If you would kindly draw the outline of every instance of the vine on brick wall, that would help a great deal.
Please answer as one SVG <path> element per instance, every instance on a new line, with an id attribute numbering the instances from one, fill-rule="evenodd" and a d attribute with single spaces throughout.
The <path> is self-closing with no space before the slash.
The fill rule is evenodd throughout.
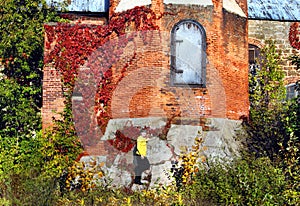
<path id="1" fill-rule="evenodd" d="M 125 64 L 121 70 L 119 75 L 114 75 L 117 76 L 113 78 L 113 73 L 111 68 L 110 68 L 106 71 L 103 73 L 103 77 L 100 81 L 98 87 L 99 88 L 96 94 L 95 98 L 96 104 L 95 111 L 97 114 L 97 122 L 100 127 L 101 131 L 104 133 L 107 124 L 111 116 L 111 106 L 110 108 L 111 103 L 112 95 L 117 86 L 117 83 L 121 81 L 125 76 L 128 67 L 136 56 L 135 52 L 129 62 Z M 121 42 L 123 47 L 125 47 L 128 42 L 128 38 L 127 41 L 123 41 Z M 90 65 L 91 69 L 94 65 Z M 112 62 L 115 63 L 115 61 Z M 114 81 L 115 83 L 112 82 Z"/>
<path id="2" fill-rule="evenodd" d="M 136 8 L 120 13 L 113 14 L 109 21 L 109 25 L 87 25 L 81 24 L 80 20 L 75 24 L 59 23 L 55 26 L 51 25 L 45 25 L 45 29 L 48 39 L 45 46 L 50 52 L 45 58 L 45 64 L 52 64 L 62 76 L 63 86 L 67 88 L 67 91 L 72 91 L 74 87 L 76 78 L 78 75 L 78 68 L 85 63 L 98 48 L 102 49 L 101 63 L 96 57 L 94 61 L 89 61 L 88 66 L 97 78 L 98 85 L 97 86 L 98 90 L 96 94 L 95 101 L 96 105 L 95 110 L 97 114 L 98 123 L 103 133 L 111 116 L 110 105 L 113 92 L 117 84 L 125 75 L 127 69 L 131 62 L 127 63 L 123 68 L 118 77 L 113 77 L 112 65 L 118 61 L 118 57 L 120 57 L 128 43 L 135 35 L 125 35 L 126 28 L 131 27 L 136 31 L 147 31 L 160 29 L 155 23 L 158 18 L 152 10 L 146 7 L 134 7 Z M 104 46 L 114 37 L 119 37 L 118 41 L 114 41 L 114 45 Z M 95 95 L 88 91 L 84 91 L 83 96 L 83 100 L 86 96 Z M 87 102 L 84 104 L 91 104 Z M 84 105 L 88 107 L 89 105 Z"/>
<path id="3" fill-rule="evenodd" d="M 127 121 L 125 125 L 122 129 L 116 131 L 114 139 L 107 140 L 110 145 L 111 145 L 118 150 L 126 153 L 130 151 L 135 146 L 137 139 L 141 134 L 141 130 L 145 130 L 144 131 L 151 136 L 159 136 L 162 132 L 163 128 L 159 128 L 153 129 L 151 127 L 147 126 L 142 127 L 138 126 L 134 126 L 132 122 L 131 121 Z"/>
<path id="4" fill-rule="evenodd" d="M 135 144 L 134 143 L 132 139 L 127 136 L 126 136 L 119 130 L 117 130 L 115 135 L 115 139 L 111 139 L 107 141 L 114 147 L 120 151 L 127 153 L 128 152 L 133 148 Z"/>
<path id="5" fill-rule="evenodd" d="M 289 39 L 291 46 L 299 50 L 300 50 L 300 26 L 298 22 L 294 22 L 296 23 L 291 24 L 289 34 Z"/>

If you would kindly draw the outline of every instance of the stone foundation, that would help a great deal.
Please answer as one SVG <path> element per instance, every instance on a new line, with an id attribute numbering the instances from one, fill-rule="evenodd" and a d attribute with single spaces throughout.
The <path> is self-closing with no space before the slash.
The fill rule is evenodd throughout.
<path id="1" fill-rule="evenodd" d="M 235 137 L 241 129 L 241 121 L 218 118 L 205 119 L 209 130 L 204 132 L 202 126 L 183 125 L 177 124 L 172 124 L 168 132 L 166 140 L 162 140 L 157 136 L 152 136 L 149 141 L 147 147 L 147 155 L 151 165 L 151 173 L 152 175 L 150 187 L 159 184 L 169 184 L 172 182 L 168 177 L 172 165 L 171 162 L 178 159 L 179 156 L 182 151 L 189 152 L 194 144 L 194 139 L 199 135 L 204 139 L 203 147 L 207 149 L 202 150 L 208 161 L 221 160 L 230 160 L 235 156 L 239 155 L 239 150 L 240 146 Z M 103 170 L 104 170 L 107 183 L 113 186 L 124 186 L 131 187 L 134 175 L 133 168 L 133 155 L 132 150 L 126 153 L 118 151 L 110 145 L 106 145 L 106 154 L 100 154 L 81 157 L 81 161 L 88 162 L 94 157 L 100 165 L 103 161 L 104 165 Z M 117 130 L 121 130 L 130 121 L 131 125 L 138 127 L 142 127 L 146 126 L 152 129 L 160 129 L 166 125 L 166 120 L 162 118 L 137 118 L 133 119 L 114 119 L 110 120 L 105 134 L 100 140 L 104 144 L 108 144 L 107 140 L 115 138 L 114 133 Z"/>

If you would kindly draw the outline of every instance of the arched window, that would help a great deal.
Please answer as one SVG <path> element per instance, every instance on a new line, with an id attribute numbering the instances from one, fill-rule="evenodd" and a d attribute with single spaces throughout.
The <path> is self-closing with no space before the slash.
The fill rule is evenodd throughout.
<path id="1" fill-rule="evenodd" d="M 259 47 L 255 45 L 249 43 L 248 48 L 249 74 L 250 79 L 249 84 L 249 93 L 252 94 L 260 87 L 259 84 L 260 80 L 261 79 L 257 78 L 258 71 L 259 72 L 261 68 L 260 62 L 261 63 L 261 54 Z M 250 103 L 252 106 L 252 99 L 250 99 Z"/>
<path id="2" fill-rule="evenodd" d="M 181 21 L 174 26 L 171 33 L 171 84 L 174 86 L 190 86 L 205 87 L 206 81 L 206 36 L 204 28 L 197 22 L 193 20 L 185 20 Z"/>
<path id="3" fill-rule="evenodd" d="M 256 75 L 257 72 L 260 68 L 260 60 L 261 56 L 260 55 L 260 51 L 259 47 L 255 46 L 257 45 L 249 44 L 248 47 L 249 63 L 249 71 L 251 75 Z"/>
<path id="4" fill-rule="evenodd" d="M 286 99 L 289 100 L 290 100 L 297 97 L 299 95 L 297 89 L 297 84 L 295 83 L 293 83 L 286 86 Z"/>

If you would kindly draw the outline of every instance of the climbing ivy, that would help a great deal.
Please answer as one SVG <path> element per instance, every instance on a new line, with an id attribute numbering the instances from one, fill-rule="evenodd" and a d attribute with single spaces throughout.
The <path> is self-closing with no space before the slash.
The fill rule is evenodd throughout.
<path id="1" fill-rule="evenodd" d="M 126 46 L 134 37 L 135 34 L 130 34 L 125 37 L 126 29 L 131 27 L 136 31 L 145 31 L 158 30 L 158 27 L 155 23 L 159 17 L 150 9 L 146 7 L 134 7 L 136 8 L 120 13 L 116 13 L 111 16 L 107 25 L 87 25 L 83 24 L 79 21 L 75 25 L 59 23 L 55 26 L 46 25 L 45 27 L 49 42 L 46 42 L 46 49 L 51 49 L 55 40 L 56 44 L 45 59 L 45 63 L 52 63 L 59 73 L 62 74 L 63 85 L 72 91 L 75 84 L 75 80 L 78 75 L 78 68 L 85 63 L 87 60 L 97 49 L 102 48 L 101 61 L 95 60 L 88 65 L 95 77 L 99 77 L 97 84 L 98 91 L 95 98 L 96 105 L 94 113 L 98 113 L 97 119 L 102 131 L 104 131 L 108 122 L 111 117 L 110 106 L 111 96 L 118 82 L 122 80 L 128 67 L 131 63 L 131 61 L 125 64 L 118 77 L 113 78 L 112 73 L 111 66 L 119 60 L 118 58 L 123 53 Z M 114 43 L 105 44 L 114 37 L 118 37 L 123 38 L 119 41 L 114 41 Z M 90 91 L 85 91 L 82 97 L 93 95 Z"/>
<path id="2" fill-rule="evenodd" d="M 299 50 L 300 50 L 300 44 L 299 33 L 300 35 L 299 26 L 299 22 L 295 22 L 291 24 L 289 34 L 289 39 L 291 46 Z"/>

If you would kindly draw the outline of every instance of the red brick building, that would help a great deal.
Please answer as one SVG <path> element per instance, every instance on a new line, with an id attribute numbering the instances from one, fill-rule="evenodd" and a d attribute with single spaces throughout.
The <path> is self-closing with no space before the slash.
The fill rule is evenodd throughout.
<path id="1" fill-rule="evenodd" d="M 194 119 L 198 120 L 202 118 L 226 118 L 236 120 L 248 115 L 249 104 L 248 99 L 248 60 L 247 0 L 226 0 L 222 1 L 214 0 L 197 1 L 191 0 L 135 0 L 112 0 L 110 4 L 108 17 L 85 17 L 80 24 L 109 25 L 112 15 L 121 14 L 137 6 L 143 6 L 152 10 L 160 17 L 155 20 L 158 30 L 143 33 L 144 37 L 151 36 L 149 40 L 137 37 L 133 38 L 134 48 L 130 42 L 123 48 L 123 54 L 117 62 L 111 65 L 114 77 L 117 78 L 122 68 L 130 58 L 130 63 L 121 81 L 113 80 L 111 84 L 117 84 L 110 103 L 112 118 L 134 118 L 154 116 L 159 117 L 174 117 L 182 119 Z M 44 126 L 50 125 L 54 111 L 60 111 L 63 107 L 63 100 L 61 89 L 61 77 L 54 72 L 55 69 L 48 64 L 44 69 L 43 92 L 43 122 Z M 46 36 L 46 45 L 50 38 L 52 46 L 45 52 L 45 58 L 51 51 L 55 46 L 55 39 Z M 128 25 L 126 35 L 136 32 L 132 25 Z M 122 41 L 121 37 L 114 35 L 110 41 Z M 101 59 L 101 53 L 97 58 L 97 51 L 92 58 Z M 86 68 L 88 64 L 85 64 L 82 68 Z"/>

